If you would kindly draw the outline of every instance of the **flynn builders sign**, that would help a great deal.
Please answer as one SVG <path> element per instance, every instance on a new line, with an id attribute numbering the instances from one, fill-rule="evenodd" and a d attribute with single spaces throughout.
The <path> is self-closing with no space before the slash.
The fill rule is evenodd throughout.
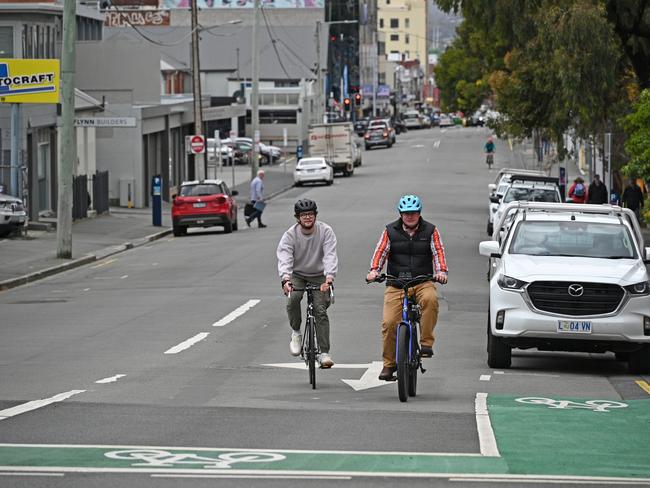
<path id="1" fill-rule="evenodd" d="M 123 10 L 118 12 L 114 11 L 105 11 L 105 26 L 110 27 L 145 26 L 170 26 L 170 12 L 167 10 L 137 10 L 129 11 Z"/>

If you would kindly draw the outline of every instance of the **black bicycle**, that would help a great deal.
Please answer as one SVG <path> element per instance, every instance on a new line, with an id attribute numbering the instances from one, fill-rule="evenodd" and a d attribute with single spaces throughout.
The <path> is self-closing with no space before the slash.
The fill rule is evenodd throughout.
<path id="1" fill-rule="evenodd" d="M 404 292 L 402 315 L 402 320 L 398 325 L 396 340 L 396 352 L 397 374 L 398 396 L 401 402 L 406 402 L 409 396 L 414 397 L 417 392 L 417 374 L 419 369 L 423 374 L 426 370 L 422 366 L 420 347 L 418 337 L 418 332 L 420 325 L 421 310 L 414 298 L 409 295 L 409 289 L 423 282 L 433 280 L 433 275 L 422 275 L 407 279 L 401 279 L 391 275 L 381 274 L 373 281 L 381 283 L 388 279 L 394 282 L 402 288 Z"/>
<path id="2" fill-rule="evenodd" d="M 316 331 L 314 309 L 314 291 L 320 291 L 320 285 L 316 285 L 308 282 L 304 288 L 292 288 L 292 291 L 307 292 L 307 304 L 305 324 L 305 332 L 303 336 L 301 351 L 301 356 L 305 362 L 308 368 L 309 378 L 309 382 L 312 386 L 312 390 L 316 388 L 316 364 L 317 358 L 320 352 L 316 335 Z M 330 285 L 330 294 L 332 303 L 334 299 L 333 290 L 333 285 Z"/>

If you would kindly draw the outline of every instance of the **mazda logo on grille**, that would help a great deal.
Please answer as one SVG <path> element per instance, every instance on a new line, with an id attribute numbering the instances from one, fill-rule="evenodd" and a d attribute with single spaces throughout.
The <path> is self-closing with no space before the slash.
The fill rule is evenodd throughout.
<path id="1" fill-rule="evenodd" d="M 568 287 L 568 293 L 569 295 L 574 297 L 578 297 L 582 296 L 584 292 L 584 288 L 582 285 L 578 284 L 573 284 Z"/>

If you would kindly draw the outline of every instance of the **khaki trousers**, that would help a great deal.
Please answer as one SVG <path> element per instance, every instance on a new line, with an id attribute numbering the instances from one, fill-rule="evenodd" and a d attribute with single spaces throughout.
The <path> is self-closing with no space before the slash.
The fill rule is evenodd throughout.
<path id="1" fill-rule="evenodd" d="M 403 299 L 404 294 L 403 290 L 392 286 L 387 286 L 384 295 L 383 318 L 382 323 L 383 363 L 385 367 L 396 367 L 396 339 L 397 325 L 401 322 Z M 437 292 L 433 282 L 428 281 L 420 284 L 410 289 L 410 296 L 415 296 L 417 303 L 421 306 L 420 343 L 423 347 L 432 347 L 434 342 L 433 331 L 437 322 L 439 310 Z"/>
<path id="2" fill-rule="evenodd" d="M 327 310 L 331 302 L 329 292 L 314 291 L 314 312 L 316 333 L 316 337 L 321 353 L 329 353 L 330 349 L 330 325 Z M 301 301 L 305 292 L 292 291 L 289 296 L 286 309 L 288 314 L 289 322 L 292 329 L 297 332 L 301 332 L 302 318 Z M 310 277 L 305 277 L 292 274 L 291 280 L 295 288 L 305 288 L 307 283 L 319 285 L 325 282 L 326 276 Z"/>

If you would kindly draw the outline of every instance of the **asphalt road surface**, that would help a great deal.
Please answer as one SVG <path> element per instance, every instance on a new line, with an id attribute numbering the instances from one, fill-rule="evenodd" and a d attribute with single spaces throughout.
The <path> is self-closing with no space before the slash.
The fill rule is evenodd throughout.
<path id="1" fill-rule="evenodd" d="M 293 189 L 269 202 L 265 212 L 266 229 L 246 228 L 225 236 L 220 230 L 191 230 L 188 236 L 166 239 L 0 295 L 0 485 L 4 487 L 67 487 L 341 486 L 370 487 L 399 485 L 428 486 L 541 486 L 650 484 L 650 378 L 631 376 L 612 355 L 600 355 L 514 351 L 512 369 L 498 372 L 487 367 L 485 350 L 487 301 L 486 260 L 477 253 L 478 243 L 486 238 L 487 188 L 499 167 L 514 164 L 508 144 L 498 144 L 495 168 L 490 173 L 483 162 L 482 148 L 487 130 L 471 128 L 433 129 L 401 134 L 394 148 L 368 150 L 353 177 L 338 177 L 333 185 Z M 432 360 L 427 358 L 416 397 L 400 404 L 395 384 L 376 381 L 381 359 L 380 326 L 383 285 L 363 283 L 371 255 L 384 225 L 397 217 L 395 202 L 404 193 L 418 194 L 424 202 L 423 217 L 439 227 L 450 267 L 450 283 L 439 288 L 441 310 Z M 282 234 L 293 222 L 293 203 L 302 196 L 317 200 L 320 219 L 332 225 L 337 235 L 340 269 L 336 282 L 336 302 L 330 309 L 333 370 L 317 370 L 317 390 L 311 390 L 304 364 L 288 354 L 290 333 L 276 269 L 275 249 Z"/>

